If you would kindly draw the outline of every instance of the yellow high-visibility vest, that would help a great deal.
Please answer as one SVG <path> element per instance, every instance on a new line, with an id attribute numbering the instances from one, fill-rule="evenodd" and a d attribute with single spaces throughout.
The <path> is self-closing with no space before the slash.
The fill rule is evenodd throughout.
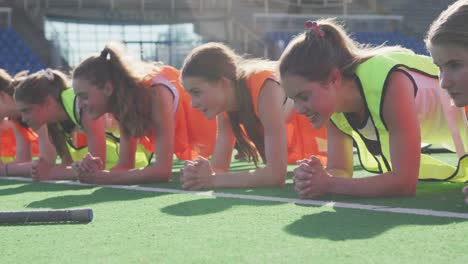
<path id="1" fill-rule="evenodd" d="M 362 85 L 363 93 L 365 97 L 365 102 L 369 110 L 370 117 L 376 129 L 377 139 L 380 147 L 378 153 L 372 154 L 366 145 L 360 133 L 353 129 L 343 113 L 334 113 L 331 118 L 332 123 L 342 132 L 352 137 L 358 150 L 358 156 L 361 164 L 365 170 L 375 173 L 384 173 L 392 170 L 389 141 L 389 133 L 382 119 L 383 96 L 387 80 L 393 70 L 397 68 L 404 68 L 437 78 L 438 74 L 438 68 L 434 65 L 429 57 L 415 54 L 400 52 L 392 52 L 385 54 L 376 56 L 364 62 L 357 67 L 356 74 Z M 419 179 L 428 180 L 445 180 L 455 182 L 468 182 L 468 155 L 465 155 L 459 159 L 457 167 L 451 165 L 426 154 L 421 154 L 420 168 L 419 173 Z"/>
<path id="2" fill-rule="evenodd" d="M 69 88 L 61 91 L 61 102 L 67 115 L 71 119 L 74 124 L 80 128 L 82 128 L 82 126 L 79 113 L 77 111 L 78 108 L 76 106 L 77 102 L 77 98 L 74 93 L 73 89 Z M 110 169 L 118 163 L 119 157 L 119 144 L 120 138 L 111 132 L 107 131 L 106 134 L 106 169 Z M 150 161 L 151 153 L 147 153 L 142 146 L 138 145 L 135 156 L 135 167 L 140 168 L 148 166 Z M 83 159 L 84 155 L 89 152 L 88 147 L 79 147 L 75 146 L 71 140 L 67 140 L 67 146 L 70 152 L 71 156 L 74 161 L 78 161 Z M 70 138 L 68 134 L 66 138 Z M 63 133 L 67 133 L 64 130 Z"/>

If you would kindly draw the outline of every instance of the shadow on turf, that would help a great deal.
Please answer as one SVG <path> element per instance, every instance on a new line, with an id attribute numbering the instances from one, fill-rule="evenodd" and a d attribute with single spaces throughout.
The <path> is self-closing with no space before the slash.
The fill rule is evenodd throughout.
<path id="1" fill-rule="evenodd" d="M 53 197 L 33 202 L 27 205 L 28 208 L 45 208 L 60 209 L 74 207 L 79 207 L 85 205 L 89 205 L 108 202 L 136 200 L 161 196 L 167 193 L 146 192 L 142 191 L 136 191 L 122 190 L 102 187 L 98 189 L 89 194 L 68 195 Z"/>
<path id="2" fill-rule="evenodd" d="M 32 182 L 10 181 L 16 184 L 13 185 L 21 185 L 15 187 L 2 189 L 1 186 L 4 186 L 4 183 L 0 184 L 0 196 L 15 195 L 20 193 L 39 192 L 53 192 L 71 190 L 80 190 L 84 189 L 95 188 L 94 186 L 79 186 L 67 185 L 55 184 L 36 182 Z M 9 184 L 12 185 L 14 184 Z"/>
<path id="3" fill-rule="evenodd" d="M 465 184 L 461 183 L 457 183 L 434 181 L 431 182 L 427 181 L 419 181 L 417 187 L 417 194 L 413 197 L 403 197 L 381 198 L 358 198 L 341 195 L 330 196 L 330 200 L 343 202 L 378 205 L 389 206 L 393 207 L 414 208 L 459 212 L 467 212 L 468 206 L 464 204 L 464 196 L 462 192 L 462 189 Z"/>
<path id="4" fill-rule="evenodd" d="M 318 200 L 327 201 L 334 201 L 352 203 L 357 203 L 407 208 L 415 208 L 459 212 L 465 212 L 468 206 L 464 204 L 461 191 L 463 184 L 454 184 L 442 182 L 426 182 L 418 184 L 418 191 L 417 196 L 413 197 L 387 198 L 374 199 L 357 198 L 341 195 L 327 195 Z M 162 209 L 162 212 L 178 216 L 193 216 L 198 215 L 211 214 L 227 210 L 239 205 L 264 205 L 281 204 L 274 202 L 266 202 L 251 200 L 224 198 L 217 198 L 213 197 L 194 200 L 172 205 Z M 292 183 L 288 183 L 285 188 L 228 189 L 224 189 L 214 190 L 216 192 L 245 195 L 251 195 L 281 197 L 294 199 L 298 198 Z"/>
<path id="5" fill-rule="evenodd" d="M 179 216 L 193 216 L 211 214 L 231 209 L 237 206 L 266 206 L 279 205 L 284 203 L 265 201 L 261 201 L 249 200 L 226 198 L 218 198 L 214 197 L 212 198 L 204 198 L 180 203 L 172 205 L 166 207 L 161 209 L 161 212 L 172 215 Z"/>
<path id="6" fill-rule="evenodd" d="M 10 180 L 8 180 L 0 178 L 0 187 L 2 186 L 15 185 L 22 184 L 25 182 Z"/>
<path id="7" fill-rule="evenodd" d="M 335 211 L 329 211 L 321 212 L 317 214 L 305 215 L 291 224 L 285 227 L 284 230 L 289 233 L 297 236 L 309 238 L 321 238 L 338 241 L 373 238 L 393 228 L 400 226 L 414 225 L 427 226 L 434 226 L 445 225 L 467 221 L 468 220 L 449 218 L 437 217 L 378 212 L 365 210 L 361 210 L 334 208 Z"/>

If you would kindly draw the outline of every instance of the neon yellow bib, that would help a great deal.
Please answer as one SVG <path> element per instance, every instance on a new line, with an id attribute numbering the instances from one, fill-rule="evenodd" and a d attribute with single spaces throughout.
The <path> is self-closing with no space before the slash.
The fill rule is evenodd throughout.
<path id="1" fill-rule="evenodd" d="M 431 76 L 438 77 L 438 70 L 429 57 L 424 56 L 398 52 L 394 52 L 374 57 L 359 65 L 356 70 L 356 74 L 361 83 L 366 102 L 370 115 L 370 117 L 376 129 L 377 139 L 380 146 L 379 154 L 373 155 L 367 147 L 361 135 L 355 130 L 351 126 L 343 113 L 336 113 L 332 115 L 331 120 L 338 129 L 344 133 L 352 137 L 357 147 L 359 160 L 365 170 L 375 173 L 384 173 L 392 170 L 389 141 L 389 134 L 387 129 L 381 118 L 381 107 L 383 107 L 383 96 L 386 82 L 391 72 L 398 67 L 405 68 Z M 459 161 L 457 168 L 425 154 L 421 154 L 421 158 L 419 175 L 419 179 L 432 180 L 447 180 L 455 182 L 464 182 L 468 181 L 468 155 L 463 156 Z"/>
<path id="2" fill-rule="evenodd" d="M 77 101 L 77 97 L 74 93 L 73 89 L 69 88 L 61 92 L 61 98 L 62 104 L 66 113 L 76 126 L 82 127 L 76 105 Z M 106 132 L 106 169 L 111 168 L 117 164 L 119 159 L 119 138 L 110 132 Z M 82 160 L 83 158 L 89 151 L 87 146 L 79 148 L 74 145 L 71 140 L 67 140 L 67 146 L 70 152 L 70 154 L 73 160 L 76 161 Z M 135 167 L 140 168 L 145 167 L 149 165 L 149 161 L 150 153 L 146 153 L 141 146 L 137 146 L 137 149 L 135 157 Z"/>

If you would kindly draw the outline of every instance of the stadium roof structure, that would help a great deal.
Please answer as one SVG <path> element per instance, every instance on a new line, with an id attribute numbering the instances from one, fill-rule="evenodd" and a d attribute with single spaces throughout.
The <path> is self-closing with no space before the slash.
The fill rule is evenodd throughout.
<path id="1" fill-rule="evenodd" d="M 31 10 L 39 16 L 50 17 L 61 17 L 65 19 L 95 21 L 134 23 L 142 24 L 147 23 L 169 24 L 174 21 L 185 21 L 190 22 L 201 17 L 206 18 L 225 17 L 231 4 L 231 0 L 220 0 L 216 1 L 200 0 L 36 0 L 18 0 L 16 1 L 4 1 L 27 10 Z"/>

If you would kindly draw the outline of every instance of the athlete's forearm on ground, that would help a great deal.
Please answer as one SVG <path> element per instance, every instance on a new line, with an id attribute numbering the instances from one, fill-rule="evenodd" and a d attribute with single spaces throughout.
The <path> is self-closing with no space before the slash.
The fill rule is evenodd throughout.
<path id="1" fill-rule="evenodd" d="M 11 163 L 5 164 L 2 166 L 7 166 L 7 171 L 8 175 L 5 176 L 23 176 L 30 177 L 31 175 L 31 167 L 32 163 L 30 162 L 18 163 L 14 162 L 16 163 Z"/>
<path id="2" fill-rule="evenodd" d="M 51 168 L 51 180 L 76 180 L 76 177 L 74 172 L 71 166 L 60 165 L 56 165 Z"/>
<path id="3" fill-rule="evenodd" d="M 129 170 L 122 170 L 104 171 L 107 177 L 106 177 L 96 184 L 114 184 L 118 185 L 135 184 L 140 184 L 160 182 L 167 182 L 170 180 L 172 173 L 172 165 L 164 165 L 156 163 L 144 168 L 135 169 Z"/>
<path id="4" fill-rule="evenodd" d="M 364 197 L 378 197 L 401 196 L 411 196 L 415 194 L 416 185 L 410 184 L 404 179 L 402 175 L 398 175 L 392 172 L 388 172 L 383 174 L 370 177 L 358 178 L 351 178 L 331 177 L 330 192 L 332 194 L 340 194 Z"/>
<path id="5" fill-rule="evenodd" d="M 258 168 L 254 170 L 244 171 L 239 172 L 217 173 L 213 176 L 211 188 L 221 188 L 225 187 L 232 188 L 265 187 L 283 187 L 285 184 L 286 171 L 282 172 L 276 171 L 268 167 Z"/>

